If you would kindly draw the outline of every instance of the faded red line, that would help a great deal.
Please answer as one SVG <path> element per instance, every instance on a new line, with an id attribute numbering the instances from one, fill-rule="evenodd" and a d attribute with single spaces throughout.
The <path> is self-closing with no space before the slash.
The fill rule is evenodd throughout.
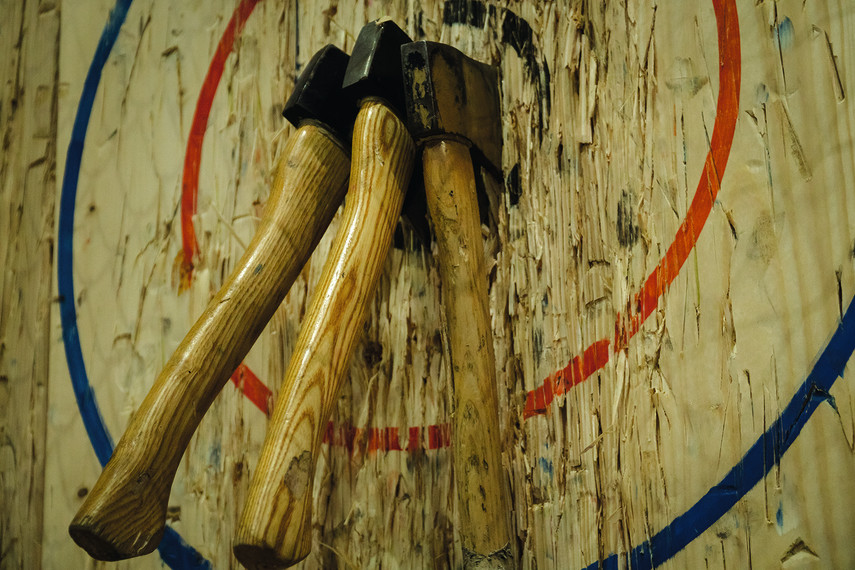
<path id="1" fill-rule="evenodd" d="M 658 305 L 658 301 L 679 273 L 689 254 L 694 247 L 711 211 L 715 199 L 720 189 L 720 182 L 730 154 L 738 114 L 741 71 L 741 51 L 737 11 L 734 0 L 712 0 L 716 16 L 719 52 L 720 84 L 715 123 L 709 150 L 696 192 L 686 215 L 665 255 L 634 298 L 624 317 L 617 314 L 613 352 L 622 351 Z M 552 374 L 543 381 L 543 385 L 527 393 L 524 418 L 545 414 L 556 395 L 560 395 L 604 367 L 610 358 L 610 339 L 601 339 L 587 348 L 581 357 L 576 356 L 562 369 Z"/>
<path id="2" fill-rule="evenodd" d="M 233 14 L 219 42 L 203 83 L 195 109 L 186 150 L 182 181 L 181 217 L 183 259 L 179 260 L 185 289 L 192 279 L 193 268 L 198 259 L 199 251 L 193 221 L 197 206 L 198 184 L 202 147 L 212 103 L 222 76 L 227 58 L 233 50 L 235 42 L 240 35 L 246 22 L 259 0 L 242 0 Z"/>
<path id="3" fill-rule="evenodd" d="M 272 394 L 271 390 L 252 372 L 246 364 L 241 363 L 232 375 L 231 380 L 242 393 L 266 415 L 270 416 L 270 405 Z"/>
<path id="4" fill-rule="evenodd" d="M 337 426 L 331 420 L 327 425 L 323 439 L 324 443 L 334 447 L 342 447 L 347 449 L 349 453 L 373 454 L 378 452 L 401 451 L 413 452 L 451 447 L 451 427 L 448 423 L 406 428 L 407 432 L 406 448 L 401 445 L 400 433 L 401 429 L 397 427 L 373 428 L 360 428 L 348 423 Z"/>

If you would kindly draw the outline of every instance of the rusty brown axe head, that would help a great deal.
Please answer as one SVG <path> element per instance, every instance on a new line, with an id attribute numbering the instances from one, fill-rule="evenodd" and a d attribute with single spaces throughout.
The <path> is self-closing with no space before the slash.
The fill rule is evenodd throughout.
<path id="1" fill-rule="evenodd" d="M 404 71 L 407 120 L 411 134 L 417 142 L 432 138 L 457 139 L 469 144 L 474 157 L 480 161 L 493 173 L 501 172 L 502 135 L 498 77 L 496 68 L 472 59 L 450 46 L 434 42 L 420 41 L 402 45 L 401 56 Z"/>

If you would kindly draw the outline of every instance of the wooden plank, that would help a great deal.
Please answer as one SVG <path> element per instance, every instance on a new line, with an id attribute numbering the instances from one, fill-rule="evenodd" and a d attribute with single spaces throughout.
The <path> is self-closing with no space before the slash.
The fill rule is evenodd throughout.
<path id="1" fill-rule="evenodd" d="M 4 567 L 41 568 L 44 505 L 46 413 L 49 376 L 47 354 L 51 336 L 50 321 L 55 177 L 59 26 L 59 2 L 3 2 L 0 11 L 4 16 L 0 28 L 0 47 L 6 55 L 1 66 L 0 124 L 4 143 L 0 171 L 0 263 L 4 274 L 0 282 L 0 419 L 0 503 L 3 507 L 0 517 L 0 558 Z"/>
<path id="2" fill-rule="evenodd" d="M 291 131 L 277 115 L 300 67 L 325 42 L 349 50 L 363 23 L 389 15 L 416 38 L 444 41 L 501 69 L 504 136 L 503 180 L 485 179 L 490 207 L 484 227 L 505 468 L 512 490 L 516 554 L 522 567 L 578 568 L 630 552 L 663 531 L 677 537 L 684 512 L 701 519 L 686 546 L 660 547 L 669 567 L 850 567 L 855 461 L 855 402 L 850 365 L 827 391 L 801 402 L 798 391 L 811 373 L 830 381 L 819 355 L 841 338 L 839 325 L 855 293 L 855 159 L 851 78 L 855 76 L 855 9 L 846 2 L 711 0 L 695 3 L 558 3 L 419 0 L 376 3 L 254 3 L 213 94 L 200 152 L 199 198 L 193 220 L 201 252 L 189 292 L 178 294 L 175 260 L 183 249 L 180 213 L 188 141 L 210 63 L 239 1 L 223 0 L 203 6 L 134 0 L 100 78 L 82 158 L 73 233 L 75 299 L 83 359 L 106 426 L 117 439 L 159 370 L 234 264 L 254 231 L 278 152 Z M 58 11 L 9 2 L 0 38 L 13 56 L 0 65 L 27 85 L 12 116 L 13 83 L 3 83 L 3 129 L 16 135 L 4 158 L 0 236 L 12 236 L 0 250 L 4 272 L 2 313 L 4 433 L 18 446 L 47 439 L 47 461 L 2 450 L 4 496 L 31 515 L 3 520 L 3 554 L 51 567 L 92 565 L 67 536 L 66 525 L 100 471 L 70 389 L 57 310 L 46 326 L 53 200 L 19 188 L 44 188 L 53 155 L 61 172 L 86 72 L 113 1 L 63 7 L 59 51 L 26 30 L 20 48 L 6 21 L 29 22 L 27 13 L 56 37 Z M 452 487 L 450 375 L 436 261 L 429 247 L 395 249 L 388 258 L 330 428 L 316 477 L 313 552 L 301 567 L 457 567 L 461 560 Z M 230 544 L 266 429 L 266 417 L 230 385 L 225 387 L 192 440 L 173 488 L 170 526 L 215 567 L 235 566 Z M 276 393 L 336 226 L 336 220 L 245 364 Z M 750 453 L 782 416 L 805 425 L 768 476 Z M 18 385 L 11 370 L 11 355 L 25 355 L 45 381 Z M 28 507 L 16 489 L 45 470 L 45 495 L 35 486 Z M 155 555 L 117 565 L 124 568 L 160 567 Z M 755 474 L 760 482 L 741 489 L 727 474 Z M 50 357 L 49 408 L 45 413 L 46 358 Z M 59 109 L 50 106 L 59 73 Z M 18 311 L 15 288 L 29 299 Z M 813 413 L 790 415 L 788 405 Z"/>

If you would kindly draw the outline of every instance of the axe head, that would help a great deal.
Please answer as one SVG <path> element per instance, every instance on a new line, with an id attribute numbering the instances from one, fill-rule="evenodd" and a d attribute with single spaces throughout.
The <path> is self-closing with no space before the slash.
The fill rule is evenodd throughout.
<path id="1" fill-rule="evenodd" d="M 381 19 L 369 23 L 362 28 L 354 45 L 342 86 L 346 93 L 354 100 L 358 101 L 368 98 L 382 99 L 399 117 L 402 121 L 406 122 L 403 75 L 400 51 L 402 45 L 411 42 L 411 38 L 392 21 L 387 19 Z M 402 214 L 417 239 L 418 244 L 429 243 L 429 231 L 426 215 L 427 211 L 422 184 L 422 177 L 418 170 L 421 164 L 417 161 L 404 202 Z M 395 234 L 394 241 L 395 248 L 406 248 L 404 236 L 399 227 Z"/>
<path id="2" fill-rule="evenodd" d="M 486 166 L 495 172 L 501 172 L 502 135 L 498 72 L 495 67 L 473 60 L 451 46 L 434 42 L 421 41 L 405 44 L 400 48 L 404 74 L 405 105 L 410 132 L 417 141 L 432 137 L 462 139 L 469 143 L 475 157 L 486 161 Z"/>
<path id="3" fill-rule="evenodd" d="M 334 45 L 327 45 L 315 54 L 301 73 L 291 95 L 285 104 L 282 115 L 296 127 L 305 120 L 313 120 L 323 124 L 348 148 L 350 144 L 350 133 L 355 117 L 356 108 L 354 103 L 343 91 L 341 85 L 350 57 Z"/>
<path id="4" fill-rule="evenodd" d="M 400 54 L 401 45 L 411 42 L 410 37 L 391 20 L 380 19 L 364 26 L 360 32 L 352 51 L 342 85 L 346 92 L 357 100 L 369 97 L 377 97 L 386 100 L 395 112 L 404 117 L 404 98 L 403 77 Z"/>

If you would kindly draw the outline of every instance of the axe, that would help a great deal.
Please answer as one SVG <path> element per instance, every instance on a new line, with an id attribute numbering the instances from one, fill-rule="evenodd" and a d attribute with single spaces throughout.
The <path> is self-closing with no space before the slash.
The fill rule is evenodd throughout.
<path id="1" fill-rule="evenodd" d="M 320 50 L 306 66 L 282 114 L 298 128 L 289 139 L 277 166 L 274 184 L 259 228 L 237 266 L 177 348 L 133 417 L 109 461 L 68 528 L 71 537 L 95 559 L 118 560 L 145 554 L 155 549 L 163 536 L 169 494 L 180 459 L 207 409 L 275 312 L 319 241 L 343 199 L 348 176 L 349 158 L 348 132 L 354 115 L 340 87 L 349 56 L 331 45 Z"/>
<path id="2" fill-rule="evenodd" d="M 413 168 L 415 146 L 403 119 L 403 83 L 400 60 L 400 45 L 412 41 L 392 21 L 369 22 L 358 35 L 343 82 L 346 92 L 361 101 L 353 132 L 353 154 L 349 185 L 342 221 L 305 318 L 273 414 L 236 534 L 234 556 L 248 568 L 290 566 L 308 556 L 312 541 L 312 508 L 314 472 L 325 429 L 347 368 L 388 253 Z"/>
<path id="3" fill-rule="evenodd" d="M 487 281 L 472 155 L 495 171 L 501 172 L 502 133 L 497 69 L 468 58 L 450 45 L 421 41 L 402 46 L 401 53 L 404 69 L 408 122 L 413 137 L 423 149 L 422 157 L 427 204 L 438 246 L 438 259 L 453 380 L 453 407 L 452 432 L 454 471 L 464 568 L 509 568 L 513 565 L 509 520 L 510 516 L 500 444 L 496 376 L 488 300 Z"/>

